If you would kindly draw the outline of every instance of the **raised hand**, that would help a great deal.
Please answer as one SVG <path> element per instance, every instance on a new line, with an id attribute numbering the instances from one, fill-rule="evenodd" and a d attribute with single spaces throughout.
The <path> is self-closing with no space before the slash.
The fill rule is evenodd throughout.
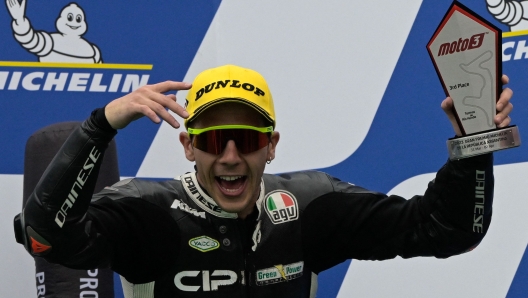
<path id="1" fill-rule="evenodd" d="M 510 88 L 505 88 L 502 92 L 499 99 L 496 104 L 497 115 L 494 118 L 494 122 L 498 128 L 506 127 L 511 124 L 511 119 L 509 115 L 513 108 L 513 106 L 510 102 L 513 92 Z M 448 97 L 442 101 L 441 106 L 451 123 L 457 136 L 462 136 L 461 131 L 457 124 L 455 116 L 453 112 L 453 106 L 454 104 L 452 98 Z M 501 79 L 503 84 L 508 84 L 509 80 L 508 76 L 503 75 Z"/>
<path id="2" fill-rule="evenodd" d="M 108 104 L 105 109 L 105 114 L 110 125 L 115 129 L 120 129 L 125 127 L 130 123 L 144 116 L 156 123 L 160 123 L 162 119 L 175 128 L 179 128 L 180 124 L 166 109 L 167 108 L 183 118 L 187 118 L 189 114 L 182 106 L 176 103 L 176 97 L 174 94 L 166 95 L 164 93 L 177 90 L 186 90 L 190 88 L 192 84 L 172 81 L 167 81 L 161 83 L 143 86 L 132 92 L 120 98 L 116 99 Z"/>

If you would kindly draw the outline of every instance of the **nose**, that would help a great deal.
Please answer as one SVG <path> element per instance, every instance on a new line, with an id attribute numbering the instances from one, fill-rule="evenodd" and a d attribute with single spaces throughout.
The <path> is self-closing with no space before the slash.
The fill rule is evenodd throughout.
<path id="1" fill-rule="evenodd" d="M 229 140 L 226 145 L 219 158 L 219 162 L 229 164 L 236 164 L 241 161 L 241 158 L 238 150 L 234 141 L 233 140 Z"/>

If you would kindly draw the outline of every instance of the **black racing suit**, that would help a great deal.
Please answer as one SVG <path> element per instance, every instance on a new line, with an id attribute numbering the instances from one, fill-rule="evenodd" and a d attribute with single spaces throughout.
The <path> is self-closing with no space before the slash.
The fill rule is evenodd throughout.
<path id="1" fill-rule="evenodd" d="M 489 226 L 492 212 L 493 170 L 491 154 L 457 161 L 449 161 L 441 168 L 423 196 L 416 196 L 408 200 L 370 191 L 339 180 L 321 172 L 307 171 L 278 175 L 263 175 L 260 194 L 254 212 L 244 220 L 220 209 L 197 182 L 195 173 L 187 173 L 174 180 L 160 182 L 136 179 L 125 180 L 105 189 L 90 201 L 104 150 L 115 134 L 104 117 L 104 110 L 95 111 L 71 136 L 54 159 L 29 199 L 22 213 L 15 218 L 16 239 L 33 255 L 73 268 L 109 267 L 126 279 L 124 286 L 128 296 L 133 291 L 142 297 L 308 297 L 315 293 L 316 274 L 348 259 L 379 260 L 401 257 L 430 256 L 444 258 L 471 250 L 481 241 Z"/>

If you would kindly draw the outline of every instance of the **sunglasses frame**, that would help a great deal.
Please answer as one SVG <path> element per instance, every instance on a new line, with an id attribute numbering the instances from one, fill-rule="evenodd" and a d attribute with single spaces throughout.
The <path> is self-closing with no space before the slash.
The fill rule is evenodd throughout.
<path id="1" fill-rule="evenodd" d="M 251 130 L 266 134 L 268 138 L 268 143 L 270 140 L 271 134 L 273 131 L 273 126 L 263 127 L 258 127 L 246 125 L 222 125 L 218 126 L 213 126 L 205 128 L 200 129 L 192 128 L 187 129 L 189 135 L 193 136 L 197 136 L 201 134 L 209 131 L 218 130 L 231 130 L 235 129 L 246 130 Z M 218 150 L 217 153 L 209 152 L 206 150 L 195 147 L 196 148 L 202 150 L 211 154 L 219 154 Z M 246 152 L 242 154 L 247 154 Z"/>
<path id="2" fill-rule="evenodd" d="M 269 133 L 273 132 L 273 126 L 263 127 L 257 127 L 246 125 L 222 125 L 218 126 L 213 126 L 201 129 L 191 128 L 187 129 L 189 134 L 194 135 L 198 135 L 204 132 L 210 131 L 212 130 L 233 129 L 249 129 L 264 133 Z"/>

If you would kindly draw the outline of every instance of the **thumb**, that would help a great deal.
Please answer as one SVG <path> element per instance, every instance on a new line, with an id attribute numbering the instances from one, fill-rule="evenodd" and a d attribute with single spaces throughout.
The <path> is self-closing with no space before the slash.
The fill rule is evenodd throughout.
<path id="1" fill-rule="evenodd" d="M 457 136 L 462 136 L 462 134 L 457 122 L 456 119 L 454 111 L 454 103 L 451 97 L 448 97 L 442 101 L 441 106 L 441 107 L 447 116 Z"/>

